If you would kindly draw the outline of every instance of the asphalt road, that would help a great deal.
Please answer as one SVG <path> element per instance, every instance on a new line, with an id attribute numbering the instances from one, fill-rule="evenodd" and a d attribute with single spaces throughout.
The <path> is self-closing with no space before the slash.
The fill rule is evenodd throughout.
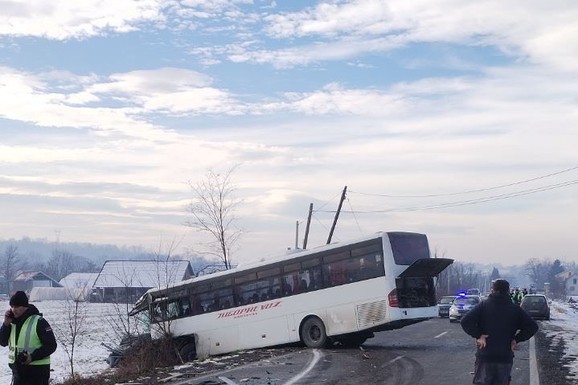
<path id="1" fill-rule="evenodd" d="M 338 348 L 313 350 L 308 348 L 286 350 L 279 348 L 280 355 L 253 363 L 179 381 L 171 382 L 176 385 L 310 385 L 318 384 L 329 385 L 357 385 L 361 384 L 402 385 L 448 385 L 471 384 L 475 350 L 474 340 L 465 334 L 458 323 L 451 323 L 446 319 L 437 318 L 420 323 L 399 330 L 377 333 L 375 338 L 368 340 L 361 349 L 352 349 Z M 520 344 L 521 348 L 516 354 L 514 361 L 512 385 L 537 385 L 536 378 L 530 379 L 530 355 L 529 342 Z M 542 382 L 542 385 L 567 385 L 562 382 L 558 383 Z"/>

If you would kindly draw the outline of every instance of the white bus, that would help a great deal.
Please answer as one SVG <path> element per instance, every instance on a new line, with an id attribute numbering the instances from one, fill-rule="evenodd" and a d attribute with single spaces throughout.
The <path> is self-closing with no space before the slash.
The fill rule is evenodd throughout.
<path id="1" fill-rule="evenodd" d="M 261 262 L 190 279 L 167 287 L 151 289 L 136 302 L 131 314 L 147 311 L 150 318 L 152 338 L 157 338 L 161 332 L 175 337 L 181 356 L 186 360 L 227 353 L 234 351 L 301 342 L 307 346 L 317 348 L 336 342 L 346 345 L 360 345 L 376 331 L 396 329 L 437 316 L 437 305 L 434 278 L 454 261 L 450 259 L 431 258 L 427 238 L 424 234 L 404 232 L 381 232 L 351 242 L 331 244 L 319 248 L 286 255 L 270 261 Z"/>

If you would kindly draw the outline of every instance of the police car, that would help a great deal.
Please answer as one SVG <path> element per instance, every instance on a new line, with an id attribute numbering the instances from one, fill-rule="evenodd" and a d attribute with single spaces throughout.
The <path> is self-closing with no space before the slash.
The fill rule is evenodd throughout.
<path id="1" fill-rule="evenodd" d="M 479 295 L 469 295 L 461 293 L 455 299 L 450 307 L 449 312 L 449 322 L 456 322 L 460 321 L 462 316 L 470 310 L 479 303 L 482 301 Z"/>

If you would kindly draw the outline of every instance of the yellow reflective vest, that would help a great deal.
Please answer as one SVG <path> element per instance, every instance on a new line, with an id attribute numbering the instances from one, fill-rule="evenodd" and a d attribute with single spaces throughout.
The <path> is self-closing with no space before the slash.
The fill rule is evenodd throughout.
<path id="1" fill-rule="evenodd" d="M 17 342 L 16 339 L 16 325 L 12 324 L 10 333 L 8 363 L 14 364 L 19 353 L 25 351 L 30 354 L 42 346 L 42 345 L 37 332 L 38 321 L 42 318 L 37 313 L 27 318 L 22 325 Z M 32 361 L 29 365 L 50 365 L 50 356 L 46 357 L 38 360 Z"/>

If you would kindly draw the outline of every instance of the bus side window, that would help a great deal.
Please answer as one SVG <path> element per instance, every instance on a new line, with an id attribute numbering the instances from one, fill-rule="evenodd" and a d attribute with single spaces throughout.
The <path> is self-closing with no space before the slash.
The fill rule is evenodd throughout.
<path id="1" fill-rule="evenodd" d="M 159 322 L 163 321 L 163 307 L 161 303 L 157 303 L 153 305 L 153 308 L 151 314 L 151 321 L 155 322 Z"/>
<path id="2" fill-rule="evenodd" d="M 180 307 L 180 317 L 185 317 L 191 315 L 191 308 L 188 299 L 185 298 L 181 300 Z"/>
<path id="3" fill-rule="evenodd" d="M 210 298 L 209 293 L 202 293 L 200 294 L 199 294 L 202 311 L 200 312 L 204 313 L 210 311 L 209 309 L 213 302 L 213 298 Z"/>
<path id="4" fill-rule="evenodd" d="M 192 302 L 193 303 L 192 312 L 193 315 L 201 314 L 203 311 L 202 305 L 200 299 L 201 298 L 197 295 L 193 295 L 192 298 L 193 299 Z"/>
<path id="5" fill-rule="evenodd" d="M 309 291 L 321 289 L 323 287 L 323 283 L 321 266 L 317 266 L 307 269 L 308 273 L 309 280 L 308 289 Z"/>
<path id="6" fill-rule="evenodd" d="M 266 289 L 267 299 L 277 298 L 280 297 L 281 289 L 280 279 L 277 275 L 276 277 L 272 277 L 268 280 Z"/>
<path id="7" fill-rule="evenodd" d="M 227 309 L 231 307 L 231 300 L 228 298 L 226 299 L 222 302 L 221 309 Z"/>
<path id="8" fill-rule="evenodd" d="M 287 281 L 285 277 L 283 280 L 283 296 L 288 296 L 292 295 L 292 288 L 291 286 Z"/>
<path id="9" fill-rule="evenodd" d="M 347 282 L 347 271 L 346 262 L 342 261 L 331 263 L 325 267 L 325 275 L 328 286 L 336 286 L 341 285 Z"/>
<path id="10" fill-rule="evenodd" d="M 300 281 L 299 274 L 296 270 L 296 272 L 289 273 L 285 275 L 284 275 L 283 279 L 284 285 L 283 291 L 284 296 L 288 296 L 299 293 L 299 283 Z"/>
<path id="11" fill-rule="evenodd" d="M 173 300 L 167 304 L 166 320 L 167 319 L 171 320 L 177 318 L 179 315 L 179 308 L 178 301 L 174 300 Z"/>
<path id="12" fill-rule="evenodd" d="M 233 297 L 233 291 L 232 287 L 227 287 L 229 288 L 222 289 L 220 293 L 220 309 L 225 309 L 230 308 L 232 303 L 234 302 Z"/>

